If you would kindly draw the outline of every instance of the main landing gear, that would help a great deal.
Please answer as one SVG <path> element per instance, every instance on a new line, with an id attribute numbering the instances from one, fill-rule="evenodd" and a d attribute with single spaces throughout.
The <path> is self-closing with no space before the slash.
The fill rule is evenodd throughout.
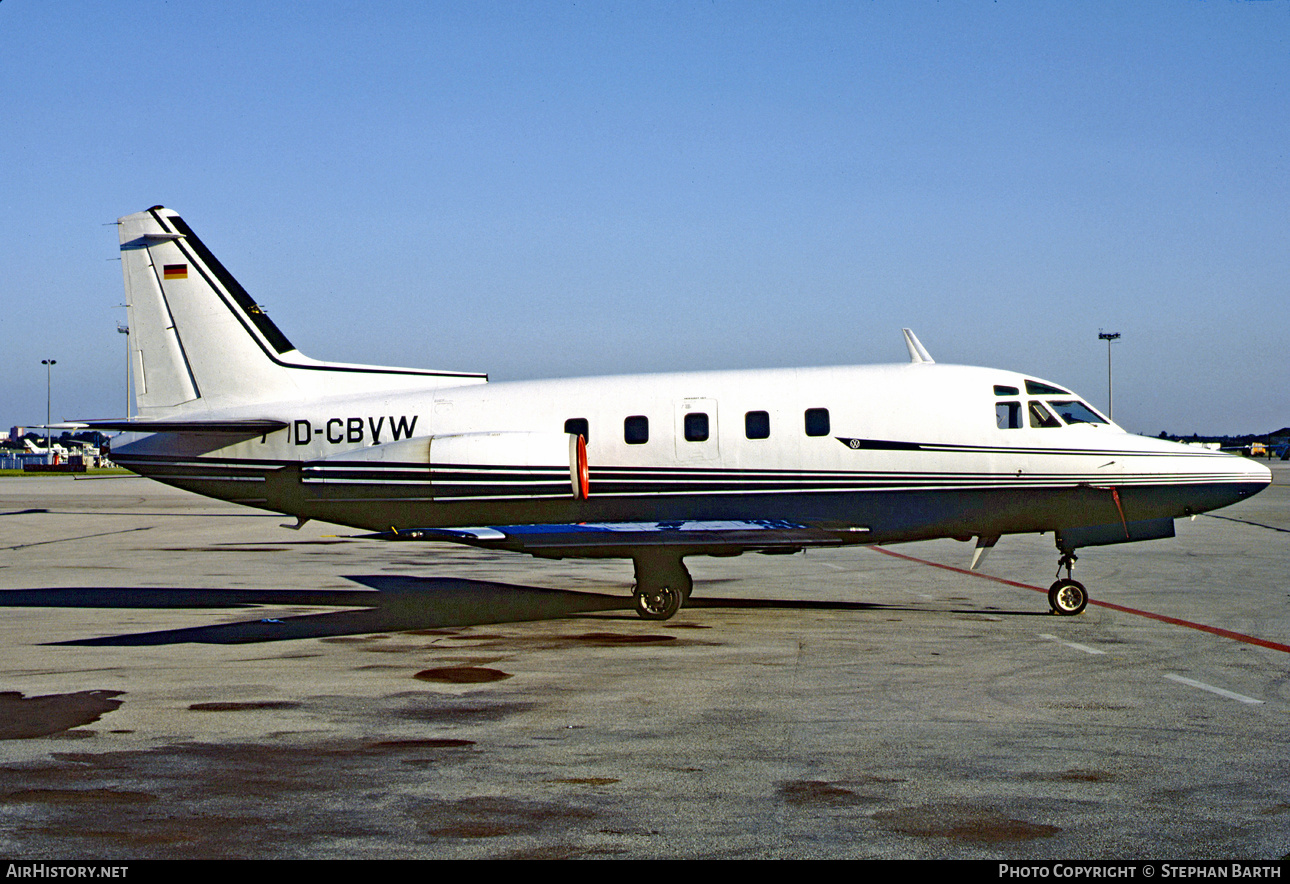
<path id="1" fill-rule="evenodd" d="M 1072 550 L 1063 550 L 1058 562 L 1058 575 L 1065 567 L 1067 576 L 1054 582 L 1047 593 L 1052 612 L 1056 614 L 1071 616 L 1079 614 L 1084 610 L 1088 602 L 1088 593 L 1083 585 L 1071 577 L 1072 567 L 1077 558 Z"/>
<path id="2" fill-rule="evenodd" d="M 640 617 L 650 620 L 666 620 L 674 616 L 688 599 L 692 588 L 692 579 L 681 558 L 677 556 L 644 555 L 633 558 L 636 585 L 633 591 L 637 613 Z"/>

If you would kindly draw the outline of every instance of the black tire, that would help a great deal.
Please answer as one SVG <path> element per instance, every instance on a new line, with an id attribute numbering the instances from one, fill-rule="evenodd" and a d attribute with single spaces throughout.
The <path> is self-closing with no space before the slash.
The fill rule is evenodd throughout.
<path id="1" fill-rule="evenodd" d="M 693 582 L 691 576 L 688 571 L 684 571 L 677 581 L 677 587 L 681 594 L 681 605 L 687 604 L 691 595 L 693 587 Z"/>
<path id="2" fill-rule="evenodd" d="M 660 621 L 669 619 L 677 613 L 685 599 L 679 589 L 668 586 L 660 586 L 644 588 L 638 586 L 633 593 L 637 613 L 643 619 Z"/>
<path id="3" fill-rule="evenodd" d="M 1053 613 L 1065 616 L 1074 616 L 1083 612 L 1088 602 L 1088 594 L 1084 586 L 1077 581 L 1067 578 L 1056 581 L 1051 587 L 1048 593 L 1049 602 Z"/>

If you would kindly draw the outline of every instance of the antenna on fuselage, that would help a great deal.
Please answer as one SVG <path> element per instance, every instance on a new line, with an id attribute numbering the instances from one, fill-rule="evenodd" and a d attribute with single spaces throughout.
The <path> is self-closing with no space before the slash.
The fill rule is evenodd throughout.
<path id="1" fill-rule="evenodd" d="M 935 361 L 918 339 L 911 329 L 903 327 L 902 331 L 910 356 L 910 362 L 915 364 L 920 363 L 935 364 Z"/>

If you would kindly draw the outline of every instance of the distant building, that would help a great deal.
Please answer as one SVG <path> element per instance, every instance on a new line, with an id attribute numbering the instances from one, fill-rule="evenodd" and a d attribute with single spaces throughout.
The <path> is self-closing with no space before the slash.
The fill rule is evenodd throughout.
<path id="1" fill-rule="evenodd" d="M 9 436 L 9 440 L 15 442 L 20 442 L 27 431 L 27 427 L 13 426 L 10 431 Z"/>

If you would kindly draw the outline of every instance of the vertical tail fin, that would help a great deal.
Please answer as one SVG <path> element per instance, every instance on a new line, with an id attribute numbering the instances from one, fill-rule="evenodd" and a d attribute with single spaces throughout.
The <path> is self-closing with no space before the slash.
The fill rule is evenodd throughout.
<path id="1" fill-rule="evenodd" d="M 484 382 L 487 375 L 413 369 L 322 363 L 302 355 L 199 239 L 176 212 L 157 206 L 118 220 L 135 380 L 135 393 L 140 417 L 158 418 L 319 395 L 407 389 Z"/>
<path id="2" fill-rule="evenodd" d="M 292 385 L 289 371 L 277 357 L 295 349 L 176 213 L 159 206 L 119 219 L 122 261 L 136 380 L 136 400 L 141 414 L 179 407 L 206 408 L 289 395 Z"/>

